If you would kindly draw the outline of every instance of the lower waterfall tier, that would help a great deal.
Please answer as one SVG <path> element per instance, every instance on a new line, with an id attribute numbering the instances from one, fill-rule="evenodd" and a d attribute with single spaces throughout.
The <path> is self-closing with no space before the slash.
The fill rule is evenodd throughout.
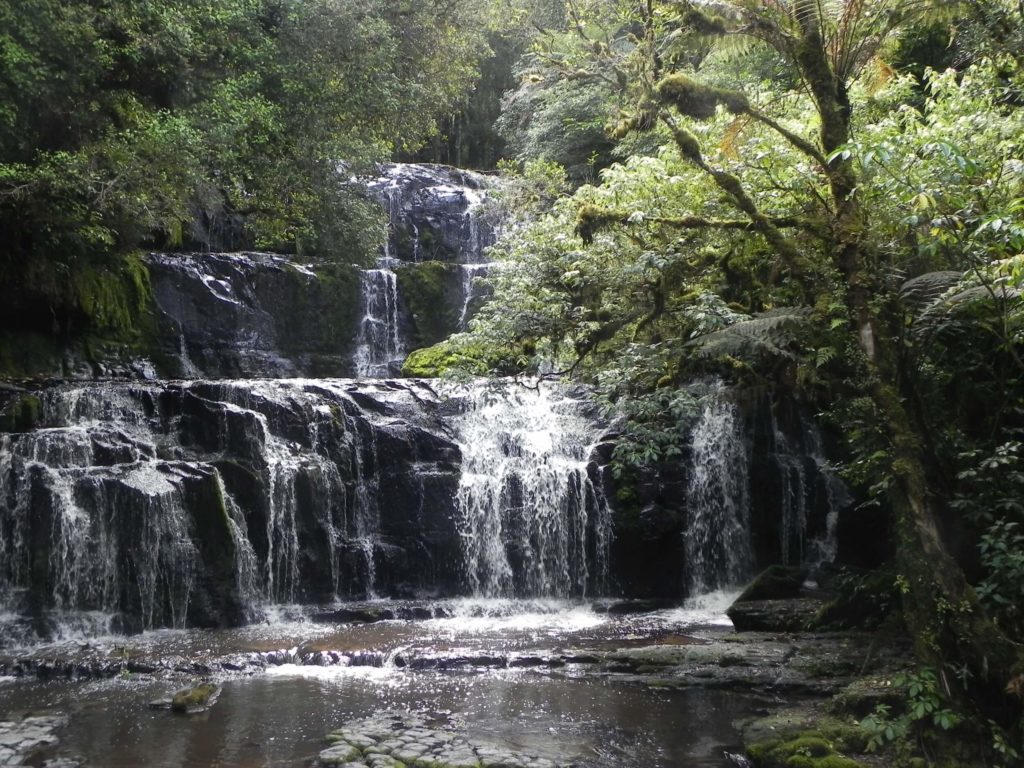
<path id="1" fill-rule="evenodd" d="M 257 619 L 268 603 L 326 603 L 338 599 L 469 594 L 582 596 L 594 590 L 607 571 L 608 510 L 590 476 L 589 450 L 594 424 L 576 413 L 578 402 L 552 391 L 503 395 L 492 390 L 485 410 L 479 385 L 436 389 L 421 381 L 282 380 L 59 386 L 39 393 L 39 425 L 30 432 L 0 434 L 0 614 L 20 617 L 21 634 L 49 632 L 45 622 L 93 617 L 113 623 L 104 630 L 129 631 L 158 627 L 234 625 Z M 480 472 L 505 463 L 487 504 L 467 503 L 465 456 L 469 452 Z M 481 547 L 503 563 L 518 562 L 530 577 L 480 584 Z M 476 437 L 477 410 L 492 443 L 480 449 Z M 543 467 L 545 493 L 525 498 Z M 537 431 L 558 432 L 546 446 L 536 446 Z M 559 522 L 571 511 L 572 525 Z"/>
<path id="2" fill-rule="evenodd" d="M 17 431 L 0 432 L 0 636 L 29 639 L 60 632 L 88 635 L 163 627 L 227 626 L 259 621 L 271 606 L 385 598 L 489 597 L 651 597 L 675 599 L 739 585 L 768 563 L 811 564 L 835 560 L 838 513 L 849 506 L 848 496 L 825 462 L 820 435 L 797 411 L 778 419 L 775 408 L 739 406 L 723 389 L 713 389 L 701 413 L 679 427 L 688 444 L 680 459 L 615 477 L 609 469 L 613 443 L 604 439 L 596 408 L 581 393 L 547 384 L 531 387 L 513 382 L 432 383 L 418 380 L 271 379 L 265 380 L 63 384 L 10 401 L 2 415 Z"/>

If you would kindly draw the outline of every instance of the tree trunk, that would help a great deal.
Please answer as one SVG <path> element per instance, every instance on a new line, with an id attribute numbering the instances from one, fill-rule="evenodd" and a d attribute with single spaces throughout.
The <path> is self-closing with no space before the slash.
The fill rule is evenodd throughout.
<path id="1" fill-rule="evenodd" d="M 1011 726 L 1021 738 L 1021 701 L 1007 694 L 1007 685 L 1024 670 L 1024 647 L 1005 636 L 985 613 L 963 571 L 942 540 L 929 485 L 921 441 L 896 386 L 897 355 L 892 334 L 879 333 L 882 324 L 870 300 L 875 292 L 861 235 L 869 228 L 858 200 L 856 171 L 849 160 L 836 159 L 827 167 L 833 208 L 833 262 L 845 281 L 845 303 L 872 379 L 868 393 L 878 411 L 891 446 L 893 480 L 889 494 L 897 540 L 904 617 L 918 657 L 941 676 L 948 694 L 961 700 L 969 699 L 1004 726 Z M 850 134 L 850 111 L 844 86 L 833 73 L 817 24 L 807 14 L 797 60 L 821 118 L 820 141 L 826 158 L 848 142 Z M 957 692 L 950 680 L 964 671 L 971 673 L 966 687 Z"/>

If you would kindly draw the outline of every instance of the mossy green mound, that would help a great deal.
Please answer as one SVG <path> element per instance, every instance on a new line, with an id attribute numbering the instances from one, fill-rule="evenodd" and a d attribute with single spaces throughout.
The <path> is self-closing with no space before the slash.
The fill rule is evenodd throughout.
<path id="1" fill-rule="evenodd" d="M 216 684 L 207 682 L 198 685 L 190 689 L 186 689 L 178 692 L 172 697 L 171 708 L 174 712 L 189 714 L 202 711 L 212 706 L 221 689 Z"/>
<path id="2" fill-rule="evenodd" d="M 789 739 L 774 740 L 752 745 L 748 748 L 748 754 L 758 768 L 860 768 L 865 764 L 839 754 L 835 749 L 834 744 L 819 734 L 811 732 Z"/>

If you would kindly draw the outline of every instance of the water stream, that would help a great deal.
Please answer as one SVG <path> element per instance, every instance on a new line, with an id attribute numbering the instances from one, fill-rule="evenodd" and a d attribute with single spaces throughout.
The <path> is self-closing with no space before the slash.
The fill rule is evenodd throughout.
<path id="1" fill-rule="evenodd" d="M 537 670 L 514 661 L 618 647 L 632 637 L 666 638 L 728 631 L 716 627 L 724 601 L 633 617 L 596 613 L 586 604 L 555 600 L 527 601 L 476 599 L 422 605 L 444 615 L 435 619 L 340 626 L 311 622 L 309 610 L 285 609 L 272 622 L 229 631 L 161 630 L 129 638 L 96 639 L 89 644 L 68 644 L 34 649 L 37 657 L 77 656 L 83 665 L 101 659 L 131 659 L 134 665 L 159 665 L 167 673 L 119 675 L 111 679 L 46 683 L 31 679 L 0 678 L 0 718 L 60 710 L 69 719 L 52 754 L 72 757 L 89 766 L 247 766 L 251 765 L 306 766 L 325 745 L 324 734 L 340 725 L 385 711 L 413 712 L 452 728 L 474 743 L 531 755 L 563 765 L 667 768 L 680 765 L 721 768 L 731 765 L 725 753 L 738 747 L 731 723 L 762 704 L 755 696 L 700 690 L 665 690 L 588 675 L 583 665 L 571 663 Z M 149 709 L 148 703 L 180 687 L 182 678 L 171 670 L 181 665 L 211 669 L 224 690 L 216 705 L 204 715 L 187 718 Z M 261 675 L 230 672 L 231 665 L 253 655 L 272 660 Z M 449 669 L 416 663 L 439 655 L 446 659 L 477 658 L 475 664 Z M 504 659 L 502 667 L 484 659 Z"/>
<path id="2" fill-rule="evenodd" d="M 694 596 L 725 587 L 735 587 L 751 576 L 753 561 L 750 527 L 748 453 L 747 441 L 737 406 L 724 398 L 716 398 L 705 406 L 692 434 L 692 468 L 686 492 L 686 506 L 689 516 L 684 538 L 688 577 L 688 594 Z"/>

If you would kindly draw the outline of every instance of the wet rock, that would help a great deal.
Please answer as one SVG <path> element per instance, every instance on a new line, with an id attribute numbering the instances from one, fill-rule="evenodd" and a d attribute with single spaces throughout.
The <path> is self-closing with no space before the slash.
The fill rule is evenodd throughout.
<path id="1" fill-rule="evenodd" d="M 348 723 L 328 736 L 333 745 L 320 753 L 316 765 L 321 766 L 346 765 L 352 768 L 362 765 L 370 768 L 483 768 L 560 768 L 555 762 L 536 755 L 522 754 L 497 748 L 492 745 L 473 744 L 458 733 L 450 724 L 441 726 L 421 715 L 384 712 L 363 720 Z"/>
<path id="2" fill-rule="evenodd" d="M 317 272 L 276 255 L 256 253 L 153 254 L 147 257 L 156 310 L 159 345 L 168 375 L 187 377 L 267 377 L 309 375 L 346 376 L 353 372 L 349 349 L 359 317 L 358 271 L 353 267 L 337 266 Z"/>
<path id="3" fill-rule="evenodd" d="M 625 615 L 647 613 L 677 606 L 679 601 L 672 599 L 630 599 L 612 601 L 598 602 L 593 605 L 593 610 L 597 613 L 606 613 L 610 615 Z"/>
<path id="4" fill-rule="evenodd" d="M 737 631 L 743 632 L 752 631 L 768 631 L 795 632 L 805 630 L 827 601 L 822 598 L 807 597 L 790 599 L 737 601 L 727 610 L 727 614 Z"/>
<path id="5" fill-rule="evenodd" d="M 803 568 L 776 564 L 771 566 L 760 573 L 744 590 L 735 602 L 739 603 L 753 601 L 791 599 L 800 596 L 807 574 L 807 570 Z"/>
<path id="6" fill-rule="evenodd" d="M 189 689 L 184 689 L 174 694 L 171 701 L 171 710 L 177 713 L 186 714 L 195 714 L 206 711 L 213 706 L 220 694 L 221 688 L 214 683 L 206 682 Z"/>
<path id="7" fill-rule="evenodd" d="M 23 765 L 37 762 L 41 763 L 46 751 L 56 746 L 59 741 L 56 733 L 67 721 L 65 716 L 58 714 L 29 716 L 16 720 L 0 720 L 0 765 Z"/>

